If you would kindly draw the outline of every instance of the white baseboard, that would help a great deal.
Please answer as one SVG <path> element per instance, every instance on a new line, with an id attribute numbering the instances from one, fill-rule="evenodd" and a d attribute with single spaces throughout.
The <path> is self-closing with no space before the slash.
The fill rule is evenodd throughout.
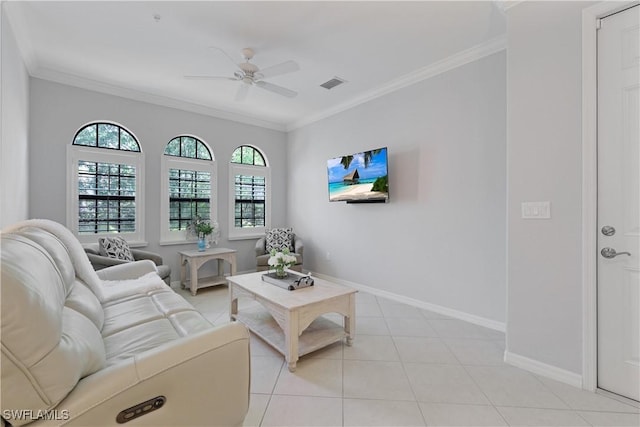
<path id="1" fill-rule="evenodd" d="M 582 388 L 582 375 L 569 371 L 532 359 L 511 352 L 505 351 L 504 356 L 504 361 L 509 364 L 514 366 L 531 372 L 578 388 Z"/>
<path id="2" fill-rule="evenodd" d="M 396 294 L 357 283 L 337 278 L 327 275 L 319 273 L 311 273 L 313 276 L 354 288 L 355 289 L 391 300 L 451 317 L 502 332 L 506 331 L 505 323 L 496 321 L 453 309 L 429 303 L 412 298 Z"/>

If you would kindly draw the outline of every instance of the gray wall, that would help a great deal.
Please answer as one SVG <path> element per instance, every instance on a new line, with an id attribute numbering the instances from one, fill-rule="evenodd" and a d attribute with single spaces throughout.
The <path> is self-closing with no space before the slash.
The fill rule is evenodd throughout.
<path id="1" fill-rule="evenodd" d="M 467 313 L 497 322 L 505 322 L 506 124 L 505 87 L 506 55 L 503 51 L 405 88 L 352 109 L 289 133 L 289 188 L 288 221 L 305 240 L 305 268 L 359 284 Z M 328 202 L 326 161 L 331 158 L 383 146 L 388 146 L 390 203 L 349 205 Z"/>
<path id="2" fill-rule="evenodd" d="M 581 244 L 581 125 L 581 11 L 592 3 L 571 2 L 524 2 L 508 11 L 508 77 L 507 81 L 508 109 L 508 281 L 507 351 L 575 373 L 582 373 L 581 345 L 582 339 Z M 524 220 L 520 218 L 520 202 L 551 200 L 551 220 Z"/>
<path id="3" fill-rule="evenodd" d="M 177 251 L 183 249 L 194 249 L 196 244 L 159 246 L 160 228 L 160 202 L 161 158 L 167 142 L 177 135 L 187 133 L 200 137 L 212 147 L 218 166 L 217 203 L 217 213 L 223 237 L 217 246 L 238 249 L 238 271 L 255 269 L 255 254 L 253 250 L 255 239 L 227 242 L 228 206 L 228 163 L 234 149 L 240 144 L 253 144 L 262 149 L 270 162 L 272 169 L 272 226 L 283 225 L 286 212 L 286 137 L 284 133 L 230 121 L 81 89 L 38 79 L 31 79 L 31 140 L 29 201 L 31 217 L 52 219 L 66 224 L 66 186 L 67 150 L 77 130 L 85 123 L 98 120 L 107 120 L 119 123 L 132 131 L 138 138 L 145 156 L 145 223 L 146 239 L 149 243 L 146 249 L 161 253 L 172 268 L 172 278 L 177 281 L 179 272 Z"/>
<path id="4" fill-rule="evenodd" d="M 16 42 L 11 26 L 4 11 L 4 3 L 0 8 L 1 61 L 0 79 L 1 83 L 0 95 L 0 127 L 1 131 L 0 148 L 0 229 L 15 222 L 28 218 L 28 202 L 29 168 L 28 164 L 29 146 L 29 77 Z"/>
<path id="5" fill-rule="evenodd" d="M 582 9 L 590 3 L 566 2 L 524 2 L 508 10 L 508 55 L 500 53 L 430 79 L 288 134 L 31 79 L 31 155 L 27 163 L 28 105 L 29 82 L 4 15 L 2 19 L 2 183 L 0 221 L 4 225 L 26 217 L 43 217 L 65 222 L 66 148 L 78 127 L 89 121 L 103 119 L 118 121 L 138 134 L 146 154 L 147 210 L 147 238 L 150 250 L 159 250 L 177 271 L 176 246 L 158 247 L 160 189 L 149 184 L 159 181 L 161 151 L 169 137 L 185 132 L 197 134 L 211 144 L 218 160 L 227 159 L 235 145 L 254 142 L 265 150 L 274 167 L 274 225 L 292 225 L 306 241 L 305 268 L 386 291 L 507 323 L 507 351 L 575 373 L 581 372 L 581 163 L 580 26 Z M 331 157 L 381 146 L 389 146 L 391 202 L 384 205 L 348 205 L 328 202 L 325 161 Z M 552 219 L 534 221 L 520 219 L 520 202 L 551 200 Z M 227 162 L 219 161 L 220 224 L 227 222 Z M 252 241 L 223 242 L 219 244 L 241 249 L 240 269 L 253 268 Z M 8 103 L 19 107 L 7 110 Z"/>

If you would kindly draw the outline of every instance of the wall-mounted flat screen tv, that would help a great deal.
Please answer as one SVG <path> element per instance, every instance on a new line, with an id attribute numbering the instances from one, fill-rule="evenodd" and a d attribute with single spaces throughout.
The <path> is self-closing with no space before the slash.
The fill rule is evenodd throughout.
<path id="1" fill-rule="evenodd" d="M 366 151 L 333 158 L 327 161 L 329 198 L 330 202 L 344 201 L 351 203 L 387 203 L 389 196 L 387 147 Z"/>

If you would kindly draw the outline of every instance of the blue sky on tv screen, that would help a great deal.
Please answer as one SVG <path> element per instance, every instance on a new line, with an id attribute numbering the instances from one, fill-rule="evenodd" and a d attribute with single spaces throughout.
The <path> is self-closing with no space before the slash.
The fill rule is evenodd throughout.
<path id="1" fill-rule="evenodd" d="M 364 153 L 353 154 L 353 160 L 349 168 L 345 170 L 341 162 L 342 157 L 338 157 L 328 160 L 327 164 L 329 180 L 330 183 L 342 182 L 344 176 L 350 173 L 355 169 L 358 169 L 358 173 L 361 180 L 373 179 L 387 174 L 387 148 L 382 148 L 380 152 L 374 155 L 367 168 L 364 167 Z"/>

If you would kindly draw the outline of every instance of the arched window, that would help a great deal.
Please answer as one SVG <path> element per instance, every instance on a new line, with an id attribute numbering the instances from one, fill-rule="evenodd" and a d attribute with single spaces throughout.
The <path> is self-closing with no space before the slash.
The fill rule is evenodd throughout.
<path id="1" fill-rule="evenodd" d="M 265 162 L 264 157 L 261 152 L 257 149 L 251 146 L 243 145 L 235 149 L 232 155 L 231 163 L 260 166 L 266 166 Z"/>
<path id="2" fill-rule="evenodd" d="M 97 235 L 119 233 L 132 244 L 144 242 L 143 212 L 144 190 L 142 183 L 144 158 L 137 138 L 128 130 L 119 124 L 108 122 L 92 122 L 81 127 L 74 136 L 69 153 L 68 183 L 69 181 L 67 222 L 70 229 L 74 231 L 83 243 L 95 242 Z"/>
<path id="3" fill-rule="evenodd" d="M 197 218 L 214 222 L 215 168 L 214 158 L 208 145 L 197 137 L 188 135 L 181 135 L 174 138 L 167 143 L 162 161 L 162 171 L 163 177 L 162 192 L 163 196 L 162 207 L 162 225 L 161 242 L 166 244 L 171 243 L 180 243 L 196 237 L 187 235 L 187 228 Z"/>
<path id="4" fill-rule="evenodd" d="M 229 233 L 230 239 L 254 238 L 262 236 L 269 226 L 270 218 L 270 171 L 264 155 L 258 148 L 248 145 L 241 145 L 235 149 L 231 157 L 230 166 L 230 218 L 234 219 L 230 222 Z"/>
<path id="5" fill-rule="evenodd" d="M 178 136 L 171 140 L 166 146 L 164 154 L 166 155 L 179 157 L 190 158 L 205 160 L 212 160 L 211 152 L 205 143 L 195 137 L 189 136 Z"/>

